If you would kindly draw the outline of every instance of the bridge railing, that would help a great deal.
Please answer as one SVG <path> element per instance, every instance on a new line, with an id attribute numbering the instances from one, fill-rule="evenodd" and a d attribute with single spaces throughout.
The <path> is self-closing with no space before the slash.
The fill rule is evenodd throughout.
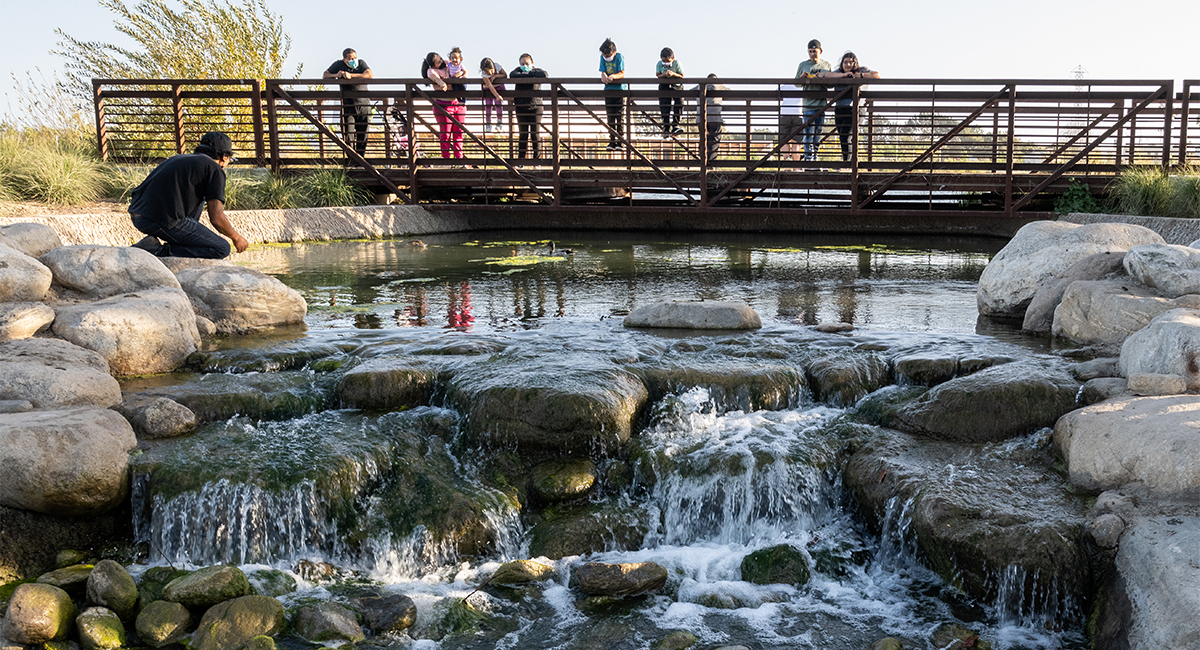
<path id="1" fill-rule="evenodd" d="M 503 182 L 523 183 L 545 198 L 558 197 L 562 184 L 620 174 L 626 188 L 661 188 L 709 203 L 716 174 L 716 199 L 734 189 L 789 185 L 798 171 L 842 172 L 849 180 L 844 189 L 860 194 L 859 178 L 867 179 L 868 203 L 917 174 L 959 174 L 963 189 L 981 175 L 1003 175 L 1007 208 L 1016 209 L 1063 175 L 1108 177 L 1128 165 L 1184 165 L 1200 161 L 1200 80 L 1185 81 L 1178 94 L 1170 80 L 883 79 L 879 80 L 810 80 L 798 88 L 794 79 L 717 79 L 727 90 L 708 90 L 706 78 L 681 79 L 684 90 L 660 92 L 658 79 L 627 79 L 628 91 L 603 91 L 595 78 L 543 79 L 537 92 L 506 82 L 503 123 L 497 130 L 485 129 L 482 101 L 489 93 L 470 77 L 459 95 L 468 107 L 461 121 L 463 158 L 441 157 L 435 101 L 444 97 L 421 79 L 354 80 L 366 90 L 343 92 L 334 80 L 94 80 L 97 134 L 101 155 L 115 162 L 150 162 L 190 149 L 204 131 L 223 130 L 233 138 L 242 163 L 275 168 L 346 163 L 365 169 L 391 190 L 417 187 L 419 173 L 435 184 L 442 169 L 496 170 Z M 804 161 L 781 131 L 779 110 L 787 97 L 826 105 L 817 161 Z M 512 100 L 527 97 L 542 100 L 540 159 L 522 159 Z M 366 146 L 360 155 L 354 148 L 354 132 L 343 129 L 344 100 L 365 100 L 370 108 Z M 856 142 L 843 160 L 834 101 L 841 99 L 858 111 L 846 127 Z M 660 100 L 683 101 L 680 134 L 663 135 Z M 605 101 L 618 96 L 625 104 L 619 136 L 608 126 Z M 717 142 L 696 124 L 709 117 L 718 99 L 723 126 Z M 389 117 L 396 110 L 408 124 L 401 129 Z M 621 141 L 618 150 L 605 148 L 614 137 Z"/>

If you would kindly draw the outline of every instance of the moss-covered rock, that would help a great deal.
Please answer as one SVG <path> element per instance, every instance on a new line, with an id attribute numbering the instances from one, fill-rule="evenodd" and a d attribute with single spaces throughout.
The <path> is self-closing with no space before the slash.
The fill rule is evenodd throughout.
<path id="1" fill-rule="evenodd" d="M 189 608 L 200 609 L 211 607 L 224 601 L 243 596 L 249 593 L 249 583 L 245 574 L 237 567 L 226 565 L 217 565 L 203 568 L 184 576 L 174 579 L 164 587 L 161 596 L 163 600 L 180 603 Z"/>
<path id="2" fill-rule="evenodd" d="M 296 612 L 292 625 L 299 636 L 313 643 L 356 643 L 363 640 L 365 636 L 353 612 L 338 603 L 324 602 L 313 606 L 300 607 Z"/>
<path id="3" fill-rule="evenodd" d="M 285 612 L 281 602 L 265 596 L 250 595 L 222 602 L 208 609 L 202 618 L 192 640 L 192 650 L 242 650 L 253 638 L 261 635 L 273 636 L 282 630 L 285 624 Z"/>
<path id="4" fill-rule="evenodd" d="M 490 580 L 490 584 L 503 585 L 516 585 L 557 579 L 557 573 L 554 567 L 531 560 L 515 560 L 504 564 L 495 571 Z"/>
<path id="5" fill-rule="evenodd" d="M 752 552 L 743 558 L 741 565 L 742 580 L 757 584 L 781 584 L 802 585 L 808 582 L 810 574 L 808 561 L 803 552 L 788 544 L 782 544 Z"/>
<path id="6" fill-rule="evenodd" d="M 410 627 L 415 623 L 417 615 L 417 607 L 410 597 L 400 594 L 392 594 L 384 595 L 374 592 L 370 592 L 354 598 L 353 603 L 362 614 L 362 623 L 371 633 L 376 635 L 395 631 L 401 631 Z"/>
<path id="7" fill-rule="evenodd" d="M 81 598 L 86 595 L 87 582 L 94 567 L 90 564 L 78 564 L 42 574 L 37 578 L 37 582 L 54 586 L 62 589 L 74 597 Z"/>
<path id="8" fill-rule="evenodd" d="M 138 605 L 139 611 L 151 603 L 159 601 L 164 587 L 174 579 L 187 575 L 190 571 L 175 568 L 168 566 L 160 566 L 147 569 L 140 577 L 138 583 L 138 590 L 139 594 Z"/>
<path id="9" fill-rule="evenodd" d="M 174 643 L 181 639 L 187 634 L 191 620 L 191 615 L 188 609 L 179 603 L 160 600 L 156 600 L 143 608 L 136 618 L 135 628 L 141 641 L 149 646 L 157 648 Z"/>
<path id="10" fill-rule="evenodd" d="M 90 607 L 82 612 L 75 621 L 82 650 L 114 650 L 126 645 L 126 632 L 123 624 L 117 614 L 105 607 Z"/>
<path id="11" fill-rule="evenodd" d="M 3 620 L 4 636 L 13 642 L 30 645 L 48 641 L 65 639 L 72 630 L 76 609 L 68 593 L 62 589 L 48 584 L 32 583 L 18 585 L 12 596 Z"/>
<path id="12" fill-rule="evenodd" d="M 785 364 L 764 362 L 755 363 L 726 357 L 711 356 L 701 359 L 670 359 L 632 368 L 645 382 L 652 400 L 658 400 L 669 394 L 678 394 L 696 387 L 704 388 L 719 411 L 733 411 L 778 410 L 796 406 L 807 391 L 807 376 L 802 368 Z"/>
<path id="13" fill-rule="evenodd" d="M 263 568 L 253 570 L 246 575 L 250 585 L 252 594 L 279 597 L 294 592 L 297 588 L 297 583 L 294 577 L 280 570 Z"/>
<path id="14" fill-rule="evenodd" d="M 610 503 L 575 506 L 565 505 L 542 512 L 543 519 L 531 529 L 530 555 L 558 559 L 565 557 L 609 550 L 631 550 L 639 548 L 648 530 L 648 525 L 642 512 L 635 508 Z"/>
<path id="15" fill-rule="evenodd" d="M 333 407 L 332 391 L 333 379 L 326 375 L 314 375 L 305 371 L 281 371 L 282 372 L 246 374 L 209 374 L 201 381 L 196 381 L 194 375 L 181 373 L 124 381 L 122 387 L 127 393 L 134 392 L 151 397 L 159 396 L 171 399 L 185 406 L 195 414 L 198 422 L 218 422 L 240 415 L 262 420 L 285 420 Z"/>
<path id="16" fill-rule="evenodd" d="M 553 460 L 541 463 L 533 468 L 531 480 L 533 493 L 544 502 L 555 502 L 574 499 L 586 496 L 596 482 L 596 466 L 590 459 L 582 458 Z"/>
<path id="17" fill-rule="evenodd" d="M 96 564 L 89 576 L 86 589 L 88 601 L 112 611 L 123 620 L 131 620 L 136 612 L 138 596 L 138 588 L 133 578 L 121 564 L 109 559 L 105 559 Z"/>
<path id="18" fill-rule="evenodd" d="M 992 646 L 991 642 L 980 638 L 977 632 L 956 623 L 947 623 L 938 627 L 931 636 L 930 640 L 934 647 L 944 650 L 961 650 L 967 648 L 975 648 L 979 650 L 991 650 Z"/>
<path id="19" fill-rule="evenodd" d="M 889 363 L 877 354 L 857 352 L 827 356 L 813 361 L 807 369 L 808 381 L 814 397 L 818 401 L 841 407 L 851 406 L 864 396 L 890 383 L 890 372 Z"/>
<path id="20" fill-rule="evenodd" d="M 654 643 L 652 647 L 658 650 L 684 650 L 691 647 L 697 643 L 699 639 L 696 635 L 680 630 L 672 633 Z"/>
<path id="21" fill-rule="evenodd" d="M 956 357 L 922 353 L 913 353 L 900 356 L 893 360 L 893 370 L 898 382 L 903 382 L 925 386 L 933 386 L 954 378 L 958 368 L 958 361 Z"/>
<path id="22" fill-rule="evenodd" d="M 73 565 L 86 563 L 89 556 L 87 552 L 71 549 L 63 549 L 58 551 L 55 558 L 55 569 L 65 568 Z"/>
<path id="23" fill-rule="evenodd" d="M 210 373 L 228 373 L 273 372 L 303 368 L 313 361 L 342 354 L 341 350 L 333 344 L 311 341 L 303 341 L 288 344 L 265 347 L 236 347 L 228 349 L 198 351 L 191 354 L 186 361 L 187 367 L 199 372 Z"/>
<path id="24" fill-rule="evenodd" d="M 355 408 L 381 410 L 407 408 L 427 404 L 434 391 L 439 374 L 435 365 L 403 357 L 385 357 L 381 356 L 366 361 L 345 373 L 338 384 L 337 395 L 342 404 Z"/>

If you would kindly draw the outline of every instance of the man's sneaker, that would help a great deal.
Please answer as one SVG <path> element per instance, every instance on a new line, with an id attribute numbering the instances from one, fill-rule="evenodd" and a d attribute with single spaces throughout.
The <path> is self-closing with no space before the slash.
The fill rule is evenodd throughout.
<path id="1" fill-rule="evenodd" d="M 671 131 L 672 135 L 680 135 L 684 133 L 684 129 L 680 127 L 676 126 Z"/>
<path id="2" fill-rule="evenodd" d="M 146 251 L 156 256 L 162 248 L 162 244 L 156 237 L 148 235 L 132 245 L 132 247 L 141 249 Z"/>
<path id="3" fill-rule="evenodd" d="M 605 148 L 610 151 L 615 151 L 621 149 L 621 145 L 615 142 L 610 142 Z"/>

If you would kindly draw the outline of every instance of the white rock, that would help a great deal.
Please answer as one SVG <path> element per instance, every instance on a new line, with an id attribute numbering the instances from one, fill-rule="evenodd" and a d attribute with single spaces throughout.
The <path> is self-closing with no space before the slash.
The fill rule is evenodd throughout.
<path id="1" fill-rule="evenodd" d="M 624 320 L 624 327 L 630 327 L 737 330 L 761 328 L 761 319 L 747 304 L 718 301 L 662 301 L 653 304 L 637 307 L 628 314 Z"/>
<path id="2" fill-rule="evenodd" d="M 1124 259 L 1124 267 L 1129 275 L 1147 286 L 1154 288 L 1167 297 L 1173 297 L 1189 294 L 1200 293 L 1200 250 L 1190 247 L 1166 244 L 1136 245 L 1129 250 Z"/>
<path id="3" fill-rule="evenodd" d="M 51 227 L 44 224 L 34 223 L 18 223 L 0 227 L 0 244 L 8 246 L 17 250 L 30 257 L 37 258 L 58 247 L 62 246 L 62 242 L 56 231 Z"/>
<path id="4" fill-rule="evenodd" d="M 193 301 L 199 301 L 208 311 L 200 314 L 212 320 L 220 333 L 238 333 L 302 322 L 307 312 L 306 302 L 298 292 L 272 277 L 251 269 L 227 265 L 207 265 L 182 269 L 177 275 L 183 289 Z"/>
<path id="5" fill-rule="evenodd" d="M 181 366 L 189 355 L 197 350 L 200 340 L 195 317 L 186 295 L 178 289 L 161 288 L 116 296 L 99 301 L 61 308 L 52 328 L 55 334 L 78 345 L 99 352 L 106 360 L 115 375 L 137 375 L 169 372 Z"/>
<path id="6" fill-rule="evenodd" d="M 121 415 L 109 409 L 82 407 L 69 409 L 0 415 L 0 467 L 4 468 L 4 480 L 0 482 L 0 505 L 62 516 L 83 516 L 101 514 L 120 504 L 126 494 L 128 452 L 138 445 L 133 429 Z"/>
<path id="7" fill-rule="evenodd" d="M 0 244 L 0 302 L 39 302 L 44 298 L 50 287 L 53 277 L 49 269 L 37 260 L 15 249 Z"/>
<path id="8" fill-rule="evenodd" d="M 1154 491 L 1169 494 L 1200 487 L 1200 395 L 1115 398 L 1065 414 L 1055 425 L 1054 442 L 1066 463 L 1070 482 L 1082 489 L 1096 491 L 1116 488 L 1137 481 Z"/>
<path id="9" fill-rule="evenodd" d="M 55 317 L 55 311 L 44 304 L 35 302 L 15 302 L 11 303 L 0 303 L 0 340 L 29 338 L 46 329 L 53 321 Z"/>
<path id="10" fill-rule="evenodd" d="M 1183 394 L 1186 390 L 1186 382 L 1182 376 L 1170 374 L 1144 373 L 1133 373 L 1128 376 L 1127 383 L 1127 390 L 1137 396 L 1151 396 L 1174 395 Z"/>
<path id="11" fill-rule="evenodd" d="M 1070 284 L 1076 281 L 1101 279 L 1117 271 L 1123 271 L 1122 262 L 1123 254 L 1116 252 L 1106 252 L 1093 255 L 1080 259 L 1054 278 L 1039 286 L 1024 314 L 1022 330 L 1040 333 L 1051 333 L 1054 312 Z"/>
<path id="12" fill-rule="evenodd" d="M 981 274 L 977 296 L 978 309 L 981 314 L 995 316 L 1022 317 L 1039 286 L 1062 273 L 1076 261 L 1094 254 L 1106 252 L 1123 252 L 1136 244 L 1163 243 L 1162 237 L 1147 228 L 1126 224 L 1098 224 L 1080 225 L 1054 221 L 1037 221 L 1022 227 L 1013 238 L 991 261 Z"/>
<path id="13" fill-rule="evenodd" d="M 99 299 L 149 289 L 164 287 L 179 289 L 181 284 L 158 258 L 146 251 L 131 247 L 117 247 L 86 245 L 58 247 L 43 256 L 40 260 L 52 271 L 56 283 L 95 299 Z"/>
<path id="14" fill-rule="evenodd" d="M 29 401 L 35 409 L 49 409 L 85 405 L 108 408 L 121 403 L 121 391 L 118 382 L 110 375 L 108 363 L 98 354 L 65 341 L 54 339 L 22 339 L 16 340 L 0 341 L 0 399 Z"/>
<path id="15" fill-rule="evenodd" d="M 1190 248 L 1195 248 L 1200 249 L 1200 239 L 1196 239 L 1198 240 L 1193 241 L 1187 245 Z"/>
<path id="16" fill-rule="evenodd" d="M 1188 390 L 1200 389 L 1200 312 L 1195 309 L 1174 309 L 1166 312 L 1156 317 L 1145 327 L 1128 337 L 1122 345 L 1119 366 L 1120 373 L 1125 376 L 1144 373 L 1179 375 L 1184 378 Z"/>
<path id="17" fill-rule="evenodd" d="M 1200 618 L 1200 522 L 1197 517 L 1152 517 L 1136 522 L 1122 537 L 1115 563 L 1130 604 L 1131 616 L 1126 631 L 1129 648 L 1147 648 L 1176 649 L 1200 647 L 1200 628 L 1195 624 Z"/>
<path id="18" fill-rule="evenodd" d="M 1170 310 L 1181 308 L 1200 308 L 1200 296 L 1190 295 L 1171 299 L 1160 296 L 1155 291 L 1128 278 L 1074 282 L 1068 288 L 1055 312 L 1052 331 L 1055 336 L 1068 339 L 1081 344 L 1118 344 L 1148 324 L 1152 319 Z"/>

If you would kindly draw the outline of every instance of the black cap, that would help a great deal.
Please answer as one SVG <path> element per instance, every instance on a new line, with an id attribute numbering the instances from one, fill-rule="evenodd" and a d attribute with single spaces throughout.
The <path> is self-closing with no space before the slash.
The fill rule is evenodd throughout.
<path id="1" fill-rule="evenodd" d="M 233 156 L 234 153 L 231 140 L 226 134 L 216 131 L 203 134 L 198 148 L 206 148 L 210 150 L 217 156 Z"/>
<path id="2" fill-rule="evenodd" d="M 808 49 L 823 49 L 819 40 L 815 39 L 811 39 L 808 44 Z"/>

